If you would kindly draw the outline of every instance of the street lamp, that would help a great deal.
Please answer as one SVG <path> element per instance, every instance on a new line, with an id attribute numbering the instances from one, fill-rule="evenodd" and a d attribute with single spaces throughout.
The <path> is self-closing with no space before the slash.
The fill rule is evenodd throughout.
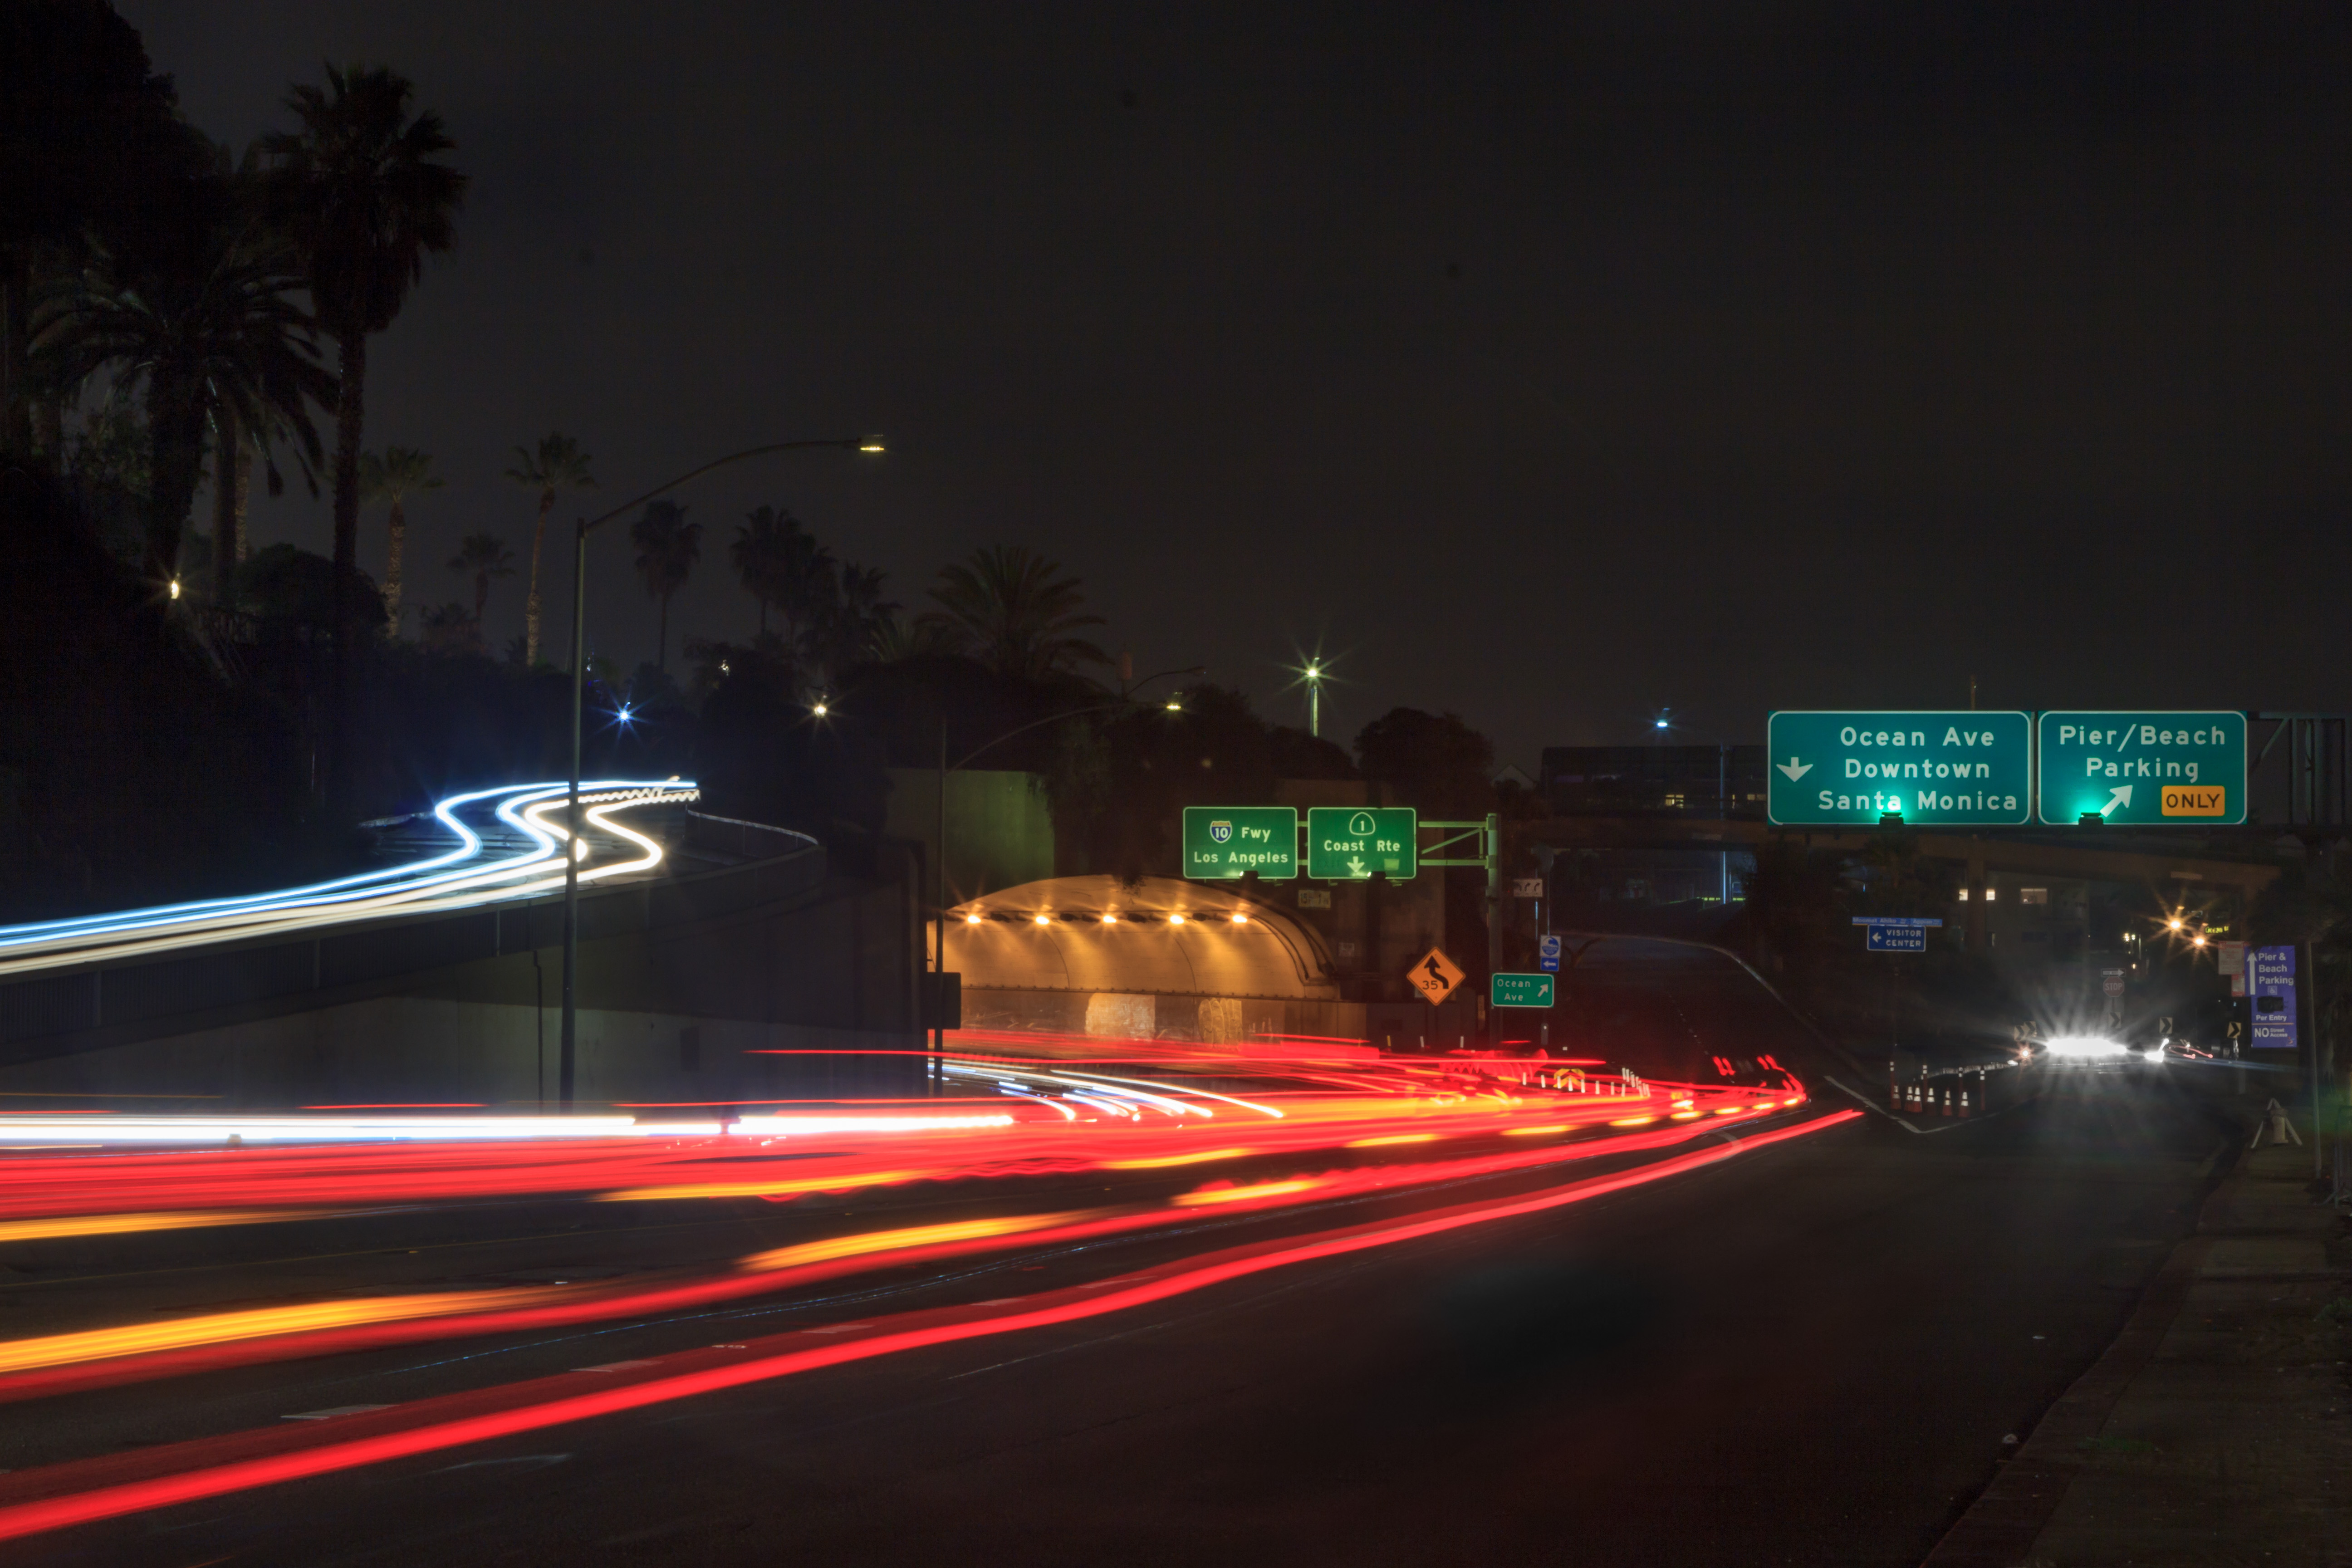
<path id="1" fill-rule="evenodd" d="M 878 454 L 886 449 L 879 436 L 833 439 L 800 440 L 769 444 L 736 452 L 699 466 L 597 517 L 575 524 L 574 598 L 570 652 L 572 684 L 569 786 L 566 819 L 570 833 L 565 861 L 559 1089 L 559 1109 L 567 1113 L 572 1109 L 576 1067 L 576 1015 L 578 868 L 582 850 L 581 827 L 582 718 L 584 697 L 583 679 L 586 542 L 592 531 L 661 495 L 712 470 L 751 458 L 793 450 L 825 448 Z"/>
<path id="2" fill-rule="evenodd" d="M 1310 659 L 1305 667 L 1303 673 L 1308 689 L 1309 700 L 1310 737 L 1319 738 L 1319 699 L 1320 686 L 1324 677 L 1319 659 Z"/>

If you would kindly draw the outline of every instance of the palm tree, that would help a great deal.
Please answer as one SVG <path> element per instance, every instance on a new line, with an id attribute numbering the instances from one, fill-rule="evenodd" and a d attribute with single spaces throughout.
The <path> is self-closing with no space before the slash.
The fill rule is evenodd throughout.
<path id="1" fill-rule="evenodd" d="M 760 633 L 766 634 L 768 610 L 774 607 L 784 619 L 786 641 L 796 641 L 825 599 L 835 563 L 833 555 L 787 510 L 764 505 L 751 512 L 729 549 L 730 563 L 761 606 Z"/>
<path id="2" fill-rule="evenodd" d="M 930 596 L 940 607 L 924 617 L 941 628 L 957 648 L 1003 675 L 1034 680 L 1072 671 L 1076 665 L 1109 663 L 1108 656 L 1097 645 L 1074 635 L 1082 628 L 1106 624 L 1102 616 L 1080 613 L 1084 599 L 1077 577 L 1062 575 L 1060 563 L 1020 546 L 992 546 L 974 552 L 968 561 L 943 568 Z"/>
<path id="3" fill-rule="evenodd" d="M 158 580 L 175 576 L 181 540 L 201 476 L 208 426 L 215 452 L 234 458 L 244 443 L 276 434 L 291 437 L 307 475 L 321 448 L 308 406 L 334 402 L 338 384 L 319 360 L 314 321 L 292 298 L 304 283 L 287 248 L 244 209 L 231 178 L 216 168 L 159 194 L 153 221 L 134 254 L 93 247 L 88 267 L 47 289 L 35 312 L 33 350 L 47 376 L 61 386 L 76 386 L 101 369 L 111 369 L 117 394 L 143 389 L 152 475 L 144 521 L 146 570 Z"/>
<path id="4" fill-rule="evenodd" d="M 660 605 L 656 667 L 666 672 L 667 608 L 672 595 L 684 584 L 699 557 L 701 524 L 684 521 L 684 507 L 665 500 L 649 500 L 644 512 L 632 526 L 631 537 L 637 549 L 635 564 L 649 593 Z"/>
<path id="5" fill-rule="evenodd" d="M 549 515 L 562 492 L 595 487 L 589 471 L 590 458 L 572 437 L 553 432 L 541 437 L 535 451 L 520 447 L 514 447 L 518 466 L 507 471 L 509 479 L 539 492 L 538 512 L 530 552 L 524 660 L 527 667 L 536 665 L 541 639 L 541 562 L 544 532 Z"/>
<path id="6" fill-rule="evenodd" d="M 444 481 L 431 471 L 431 456 L 416 449 L 388 446 L 382 456 L 363 452 L 360 462 L 359 481 L 362 503 L 388 502 L 388 558 L 383 590 L 389 628 L 394 637 L 399 636 L 404 543 L 404 500 L 409 494 L 442 488 Z"/>
<path id="7" fill-rule="evenodd" d="M 473 574 L 475 580 L 474 619 L 478 634 L 484 616 L 490 578 L 509 575 L 514 572 L 513 552 L 501 540 L 488 532 L 476 532 L 462 540 L 457 555 L 448 563 L 450 571 Z"/>
<path id="8" fill-rule="evenodd" d="M 420 277 L 425 254 L 447 252 L 455 244 L 454 216 L 462 201 L 467 178 L 436 158 L 455 147 L 436 113 L 409 113 L 414 84 L 387 68 L 326 67 L 327 87 L 295 86 L 286 100 L 300 130 L 265 138 L 268 189 L 306 270 L 314 310 L 337 345 L 340 387 L 333 475 L 335 567 L 341 578 L 355 575 L 367 336 L 387 329 Z M 339 793 L 346 784 L 343 763 L 349 721 L 342 698 L 358 631 L 345 595 L 339 595 L 335 643 L 335 707 L 331 775 Z"/>

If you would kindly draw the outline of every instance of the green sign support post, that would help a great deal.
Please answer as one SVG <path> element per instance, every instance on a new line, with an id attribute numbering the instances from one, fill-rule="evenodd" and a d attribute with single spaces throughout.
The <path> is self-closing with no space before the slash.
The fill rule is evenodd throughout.
<path id="1" fill-rule="evenodd" d="M 2032 784 L 2030 720 L 2022 711 L 1934 710 L 1897 711 L 1774 711 L 1769 720 L 1768 816 L 1775 826 L 1874 826 L 1894 816 L 1909 826 L 2021 826 L 2031 819 Z"/>
<path id="2" fill-rule="evenodd" d="M 1417 875 L 1417 813 L 1411 807 L 1310 807 L 1307 813 L 1307 876 L 1328 880 L 1368 880 L 1376 874 L 1384 874 L 1391 880 L 1412 879 Z"/>
<path id="3" fill-rule="evenodd" d="M 2109 825 L 2212 826 L 2244 823 L 2248 809 L 2247 724 L 2242 711 L 2045 711 L 2039 718 L 2039 816 L 2045 824 L 2073 826 L 2093 818 Z"/>
<path id="4" fill-rule="evenodd" d="M 1556 976 L 1550 973 L 1496 973 L 1490 978 L 1490 1007 L 1550 1008 L 1555 1005 Z"/>
<path id="5" fill-rule="evenodd" d="M 1183 875 L 1193 879 L 1236 879 L 1253 871 L 1265 879 L 1292 879 L 1297 877 L 1298 812 L 1293 807 L 1184 807 L 1182 814 Z"/>

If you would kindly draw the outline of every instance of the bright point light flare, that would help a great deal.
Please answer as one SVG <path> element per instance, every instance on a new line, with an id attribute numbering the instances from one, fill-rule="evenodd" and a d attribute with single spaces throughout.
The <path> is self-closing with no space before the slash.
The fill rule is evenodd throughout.
<path id="1" fill-rule="evenodd" d="M 2050 1055 L 2076 1058 L 2095 1058 L 2126 1054 L 2127 1047 L 2120 1042 L 2100 1037 L 2087 1036 L 2061 1036 L 2046 1041 L 2046 1049 Z"/>

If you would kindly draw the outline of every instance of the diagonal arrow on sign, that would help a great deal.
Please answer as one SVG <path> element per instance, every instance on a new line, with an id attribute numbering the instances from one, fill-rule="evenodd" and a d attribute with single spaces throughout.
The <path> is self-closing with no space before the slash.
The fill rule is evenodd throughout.
<path id="1" fill-rule="evenodd" d="M 1793 783 L 1801 781 L 1803 776 L 1812 769 L 1812 764 L 1802 763 L 1793 754 L 1787 763 L 1774 764 L 1781 772 Z"/>
<path id="2" fill-rule="evenodd" d="M 2105 816 L 2120 807 L 2128 807 L 2131 804 L 2134 785 L 2126 785 L 2112 787 L 2110 801 L 2101 809 L 2100 816 Z"/>

